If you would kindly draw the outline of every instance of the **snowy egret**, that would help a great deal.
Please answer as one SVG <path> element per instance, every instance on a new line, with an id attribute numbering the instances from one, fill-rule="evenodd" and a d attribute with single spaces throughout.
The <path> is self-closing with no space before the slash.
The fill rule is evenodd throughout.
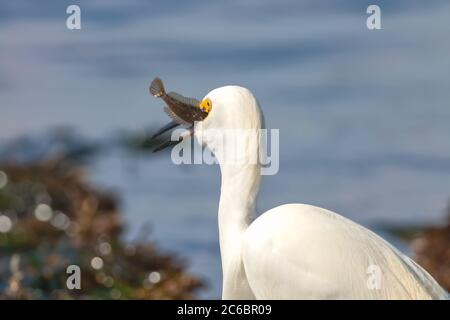
<path id="1" fill-rule="evenodd" d="M 446 299 L 447 293 L 426 271 L 383 239 L 364 227 L 332 211 L 305 204 L 288 204 L 279 206 L 268 211 L 256 218 L 255 206 L 261 178 L 261 165 L 252 161 L 260 148 L 260 139 L 255 140 L 245 136 L 237 140 L 245 146 L 240 153 L 232 153 L 233 144 L 223 142 L 216 133 L 231 129 L 260 130 L 263 125 L 263 118 L 258 102 L 249 90 L 239 86 L 225 86 L 209 92 L 198 107 L 208 107 L 209 115 L 202 121 L 196 122 L 193 131 L 196 138 L 215 155 L 220 165 L 221 175 L 221 189 L 218 212 L 219 232 L 223 277 L 222 299 Z M 234 155 L 236 161 L 225 160 L 230 153 Z"/>

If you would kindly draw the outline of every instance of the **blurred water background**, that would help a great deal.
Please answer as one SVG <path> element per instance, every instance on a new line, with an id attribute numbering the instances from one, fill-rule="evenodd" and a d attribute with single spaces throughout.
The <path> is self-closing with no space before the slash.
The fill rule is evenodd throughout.
<path id="1" fill-rule="evenodd" d="M 14 149 L 24 158 L 58 148 L 45 134 L 55 128 L 68 127 L 89 141 L 112 142 L 130 132 L 143 133 L 167 122 L 167 116 L 161 110 L 162 103 L 148 95 L 148 86 L 154 76 L 161 76 L 169 90 L 200 98 L 214 88 L 228 84 L 237 84 L 249 87 L 260 101 L 268 128 L 280 128 L 280 170 L 277 175 L 264 177 L 259 203 L 260 213 L 282 203 L 301 202 L 329 208 L 372 228 L 385 224 L 437 224 L 443 222 L 450 189 L 450 3 L 446 1 L 255 1 L 186 1 L 180 2 L 135 0 L 127 1 L 18 1 L 0 2 L 0 142 L 3 158 Z M 221 179 L 217 166 L 174 166 L 168 153 L 157 155 L 113 147 L 101 152 L 88 164 L 89 178 L 94 184 L 116 192 L 121 199 L 127 225 L 126 237 L 130 240 L 145 232 L 164 249 L 181 254 L 188 262 L 191 270 L 210 284 L 201 297 L 220 297 L 221 276 L 216 213 Z M 369 31 L 366 27 L 366 7 L 377 3 L 382 9 L 382 30 Z M 66 9 L 71 3 L 81 6 L 82 30 L 66 29 Z"/>

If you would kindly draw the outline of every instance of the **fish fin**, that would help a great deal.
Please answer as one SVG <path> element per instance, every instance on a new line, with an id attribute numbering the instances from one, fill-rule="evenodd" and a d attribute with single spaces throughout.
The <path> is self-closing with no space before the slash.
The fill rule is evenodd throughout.
<path id="1" fill-rule="evenodd" d="M 157 77 L 152 82 L 149 88 L 150 93 L 154 96 L 156 97 L 160 97 L 164 95 L 165 93 L 165 91 L 163 83 L 161 79 Z"/>
<path id="2" fill-rule="evenodd" d="M 173 119 L 173 120 L 179 124 L 184 125 L 192 125 L 192 124 L 184 120 L 177 115 L 168 107 L 164 107 L 164 110 L 169 117 Z"/>
<path id="3" fill-rule="evenodd" d="M 171 92 L 167 94 L 174 99 L 185 104 L 187 104 L 193 106 L 198 107 L 200 103 L 200 101 L 194 98 L 186 97 L 182 96 L 182 95 L 175 92 Z"/>

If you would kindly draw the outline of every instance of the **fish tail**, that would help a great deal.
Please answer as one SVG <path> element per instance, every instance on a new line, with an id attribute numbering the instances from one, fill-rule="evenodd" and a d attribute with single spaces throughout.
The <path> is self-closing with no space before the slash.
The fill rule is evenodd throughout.
<path id="1" fill-rule="evenodd" d="M 150 93 L 154 96 L 156 97 L 160 97 L 164 95 L 165 95 L 165 91 L 163 83 L 161 79 L 157 77 L 152 82 L 149 88 Z"/>

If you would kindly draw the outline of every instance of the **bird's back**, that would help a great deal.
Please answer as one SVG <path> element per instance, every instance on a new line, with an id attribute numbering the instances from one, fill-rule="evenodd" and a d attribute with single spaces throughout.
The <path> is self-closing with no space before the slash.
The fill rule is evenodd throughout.
<path id="1" fill-rule="evenodd" d="M 242 254 L 247 279 L 256 297 L 263 299 L 445 299 L 448 295 L 427 272 L 384 240 L 369 230 L 333 212 L 312 206 L 299 204 L 290 204 L 274 208 L 265 213 L 253 222 L 245 233 Z"/>

